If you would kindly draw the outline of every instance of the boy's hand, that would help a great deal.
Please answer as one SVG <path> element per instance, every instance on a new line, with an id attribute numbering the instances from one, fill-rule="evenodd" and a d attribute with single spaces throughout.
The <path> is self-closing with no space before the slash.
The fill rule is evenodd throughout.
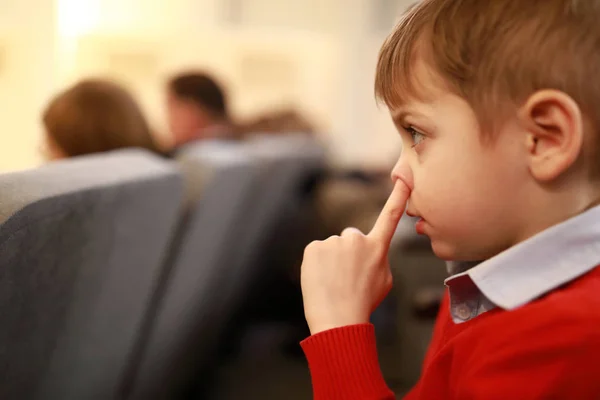
<path id="1" fill-rule="evenodd" d="M 306 247 L 302 265 L 301 278 L 305 315 L 312 334 L 338 327 L 369 322 L 370 315 L 388 293 L 392 286 L 392 277 L 388 260 L 388 252 L 391 241 L 401 217 L 404 212 L 411 189 L 402 181 L 398 179 L 390 196 L 370 233 L 366 235 L 354 228 L 348 228 L 339 236 L 333 236 L 324 241 L 314 241 Z"/>

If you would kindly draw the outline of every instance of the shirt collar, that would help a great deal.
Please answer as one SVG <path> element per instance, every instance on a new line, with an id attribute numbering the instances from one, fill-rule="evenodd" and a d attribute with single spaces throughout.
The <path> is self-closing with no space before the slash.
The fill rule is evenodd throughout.
<path id="1" fill-rule="evenodd" d="M 600 205 L 548 229 L 523 242 L 518 244 L 490 259 L 472 267 L 472 264 L 451 264 L 450 269 L 459 272 L 444 281 L 449 290 L 451 301 L 467 298 L 473 298 L 472 294 L 473 285 L 483 297 L 494 305 L 506 310 L 511 310 L 526 304 L 558 287 L 575 279 L 590 271 L 600 264 Z M 460 317 L 460 320 L 469 319 Z"/>

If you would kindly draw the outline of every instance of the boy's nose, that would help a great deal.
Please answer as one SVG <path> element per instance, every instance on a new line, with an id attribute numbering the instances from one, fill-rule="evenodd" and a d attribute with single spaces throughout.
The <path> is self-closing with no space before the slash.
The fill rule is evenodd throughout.
<path id="1" fill-rule="evenodd" d="M 411 191 L 414 189 L 414 184 L 412 172 L 405 156 L 401 156 L 392 171 L 391 176 L 392 181 L 401 180 L 409 187 Z"/>

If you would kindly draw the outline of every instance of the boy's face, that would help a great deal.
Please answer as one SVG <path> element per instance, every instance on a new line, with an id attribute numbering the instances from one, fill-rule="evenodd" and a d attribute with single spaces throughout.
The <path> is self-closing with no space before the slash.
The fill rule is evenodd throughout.
<path id="1" fill-rule="evenodd" d="M 404 180 L 413 188 L 406 213 L 420 217 L 424 220 L 417 224 L 417 230 L 431 239 L 433 251 L 441 258 L 448 260 L 478 260 L 488 258 L 515 244 L 522 233 L 521 226 L 527 214 L 527 205 L 529 181 L 522 131 L 516 121 L 505 123 L 492 141 L 484 141 L 477 119 L 471 107 L 462 98 L 446 91 L 436 90 L 433 101 L 412 101 L 399 108 L 390 111 L 402 137 L 403 152 L 391 176 Z"/>

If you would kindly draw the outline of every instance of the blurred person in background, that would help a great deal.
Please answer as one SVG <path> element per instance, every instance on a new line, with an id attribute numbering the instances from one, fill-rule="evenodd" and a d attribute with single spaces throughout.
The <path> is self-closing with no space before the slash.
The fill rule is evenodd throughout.
<path id="1" fill-rule="evenodd" d="M 80 82 L 62 92 L 52 99 L 45 110 L 42 118 L 45 131 L 45 156 L 52 160 L 110 151 L 122 148 L 133 147 L 141 148 L 154 152 L 160 152 L 152 136 L 149 125 L 136 101 L 130 93 L 122 87 L 110 81 L 98 79 L 88 79 Z"/>
<path id="2" fill-rule="evenodd" d="M 314 124 L 307 118 L 298 111 L 293 109 L 283 109 L 285 110 L 267 112 L 260 114 L 246 122 L 239 125 L 237 129 L 239 136 L 243 137 L 254 133 L 265 134 L 300 133 L 312 136 L 317 130 Z"/>
<path id="3" fill-rule="evenodd" d="M 173 141 L 173 151 L 182 146 L 197 140 L 216 139 L 232 139 L 235 135 L 234 130 L 230 122 L 226 93 L 220 84 L 211 76 L 201 71 L 192 71 L 177 75 L 170 80 L 167 86 L 167 115 L 169 127 Z"/>

